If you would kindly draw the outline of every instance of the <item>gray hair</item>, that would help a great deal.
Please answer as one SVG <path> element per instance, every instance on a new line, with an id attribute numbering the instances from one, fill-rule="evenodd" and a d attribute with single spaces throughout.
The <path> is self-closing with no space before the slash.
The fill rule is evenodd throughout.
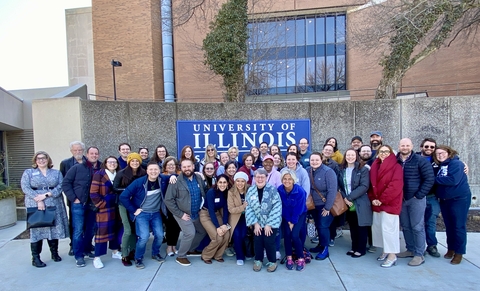
<path id="1" fill-rule="evenodd" d="M 287 168 L 283 168 L 280 173 L 281 175 L 281 180 L 283 180 L 283 177 L 286 175 L 290 175 L 291 177 L 294 181 L 294 183 L 298 183 L 298 179 L 295 171 Z"/>
<path id="2" fill-rule="evenodd" d="M 75 141 L 71 142 L 69 146 L 70 150 L 74 147 L 72 146 L 79 145 L 80 145 L 83 151 L 85 151 L 85 144 L 80 141 Z"/>
<path id="3" fill-rule="evenodd" d="M 254 176 L 261 175 L 269 176 L 268 175 L 267 171 L 264 168 L 260 168 L 258 169 L 254 172 Z"/>

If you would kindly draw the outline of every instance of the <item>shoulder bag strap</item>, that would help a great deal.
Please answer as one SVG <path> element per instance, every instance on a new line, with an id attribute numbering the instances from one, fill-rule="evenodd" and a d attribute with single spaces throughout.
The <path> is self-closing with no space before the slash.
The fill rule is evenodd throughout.
<path id="1" fill-rule="evenodd" d="M 325 198 L 319 191 L 316 187 L 314 182 L 313 173 L 313 169 L 310 169 L 309 173 L 310 175 L 311 183 L 314 189 L 321 198 L 322 201 L 325 202 L 326 202 L 326 199 Z"/>

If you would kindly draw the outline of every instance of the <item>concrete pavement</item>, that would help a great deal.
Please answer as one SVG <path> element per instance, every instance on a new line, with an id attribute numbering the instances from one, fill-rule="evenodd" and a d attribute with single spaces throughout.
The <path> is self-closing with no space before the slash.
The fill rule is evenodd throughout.
<path id="1" fill-rule="evenodd" d="M 252 270 L 253 261 L 246 261 L 244 266 L 237 266 L 235 257 L 224 257 L 225 263 L 213 262 L 212 266 L 201 262 L 200 257 L 189 257 L 192 263 L 191 267 L 184 267 L 174 262 L 175 257 L 168 257 L 164 265 L 150 259 L 150 247 L 153 237 L 149 242 L 144 262 L 146 269 L 138 270 L 134 267 L 124 267 L 118 259 L 112 259 L 110 253 L 102 258 L 105 268 L 97 270 L 93 267 L 92 260 L 86 259 L 87 267 L 77 269 L 74 258 L 68 256 L 68 240 L 61 240 L 59 252 L 64 261 L 56 263 L 51 260 L 48 246 L 45 240 L 41 257 L 47 265 L 44 269 L 31 266 L 30 240 L 11 240 L 25 229 L 25 222 L 19 221 L 16 226 L 6 229 L 0 230 L 0 290 L 46 290 L 53 291 L 97 290 L 101 291 L 118 290 L 285 290 L 450 290 L 477 290 L 480 277 L 480 233 L 468 233 L 467 253 L 461 264 L 456 266 L 451 265 L 442 255 L 446 252 L 445 243 L 445 233 L 437 233 L 441 258 L 434 258 L 427 255 L 425 263 L 418 267 L 407 266 L 409 259 L 398 259 L 397 265 L 389 269 L 382 268 L 376 259 L 380 252 L 366 255 L 360 258 L 352 258 L 344 254 L 350 249 L 350 236 L 348 231 L 344 231 L 344 236 L 336 240 L 335 246 L 330 248 L 330 258 L 323 261 L 312 261 L 303 272 L 289 271 L 280 263 L 276 272 L 268 273 L 264 267 L 258 274 Z M 314 246 L 308 241 L 307 247 Z M 165 244 L 161 251 L 165 252 Z"/>

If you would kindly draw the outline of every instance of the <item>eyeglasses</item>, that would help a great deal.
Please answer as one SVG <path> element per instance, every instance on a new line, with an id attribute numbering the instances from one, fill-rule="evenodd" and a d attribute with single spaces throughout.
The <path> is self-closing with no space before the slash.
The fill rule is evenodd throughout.
<path id="1" fill-rule="evenodd" d="M 107 164 L 117 164 L 117 161 L 107 161 Z M 133 160 L 132 159 L 132 161 L 133 161 Z"/>
<path id="2" fill-rule="evenodd" d="M 206 150 L 208 151 L 214 151 L 214 149 L 210 149 L 212 148 L 208 149 Z"/>
<path id="3" fill-rule="evenodd" d="M 45 157 L 37 157 L 36 160 L 41 161 L 45 161 L 48 159 Z"/>
<path id="4" fill-rule="evenodd" d="M 425 145 L 424 148 L 427 149 L 435 149 L 435 146 L 431 146 Z"/>
<path id="5" fill-rule="evenodd" d="M 205 170 L 214 170 L 214 168 L 205 168 Z"/>
<path id="6" fill-rule="evenodd" d="M 390 150 L 383 150 L 379 151 L 379 154 L 389 154 L 390 152 Z"/>
<path id="7" fill-rule="evenodd" d="M 446 154 L 449 154 L 446 152 L 436 152 L 437 157 L 438 156 Z"/>

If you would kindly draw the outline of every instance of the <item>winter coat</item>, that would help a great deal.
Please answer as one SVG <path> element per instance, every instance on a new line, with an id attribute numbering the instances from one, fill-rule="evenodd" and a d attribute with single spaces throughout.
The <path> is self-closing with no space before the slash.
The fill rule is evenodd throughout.
<path id="1" fill-rule="evenodd" d="M 273 228 L 279 228 L 282 220 L 282 204 L 281 199 L 276 188 L 268 184 L 267 183 L 263 189 L 263 196 L 262 201 L 260 204 L 258 193 L 258 186 L 252 186 L 247 190 L 246 200 L 248 204 L 245 215 L 246 215 L 246 221 L 248 227 L 258 222 L 262 229 L 267 225 L 271 226 Z"/>
<path id="2" fill-rule="evenodd" d="M 298 221 L 300 216 L 307 211 L 306 204 L 306 193 L 300 185 L 294 183 L 292 190 L 288 194 L 283 184 L 278 187 L 278 191 L 282 201 L 282 216 L 285 221 L 295 224 L 299 222 Z"/>
<path id="3" fill-rule="evenodd" d="M 337 192 L 338 188 L 338 184 L 337 177 L 334 171 L 329 167 L 323 164 L 313 172 L 313 168 L 309 168 L 308 173 L 310 180 L 310 192 L 313 198 L 315 206 L 324 206 L 325 209 L 329 211 L 333 205 Z M 322 194 L 326 201 L 324 202 L 321 197 L 318 193 L 317 190 Z"/>
<path id="4" fill-rule="evenodd" d="M 116 195 L 113 189 L 113 184 L 110 180 L 105 170 L 102 169 L 94 174 L 90 188 L 90 197 L 94 205 L 98 208 L 98 212 L 96 214 L 96 221 L 97 225 L 95 239 L 95 243 L 102 243 L 114 240 L 118 229 L 116 229 L 118 225 L 117 221 L 118 217 L 116 215 L 117 202 Z"/>
<path id="5" fill-rule="evenodd" d="M 402 161 L 400 152 L 397 155 L 397 160 L 399 164 L 403 167 L 403 178 L 404 182 L 403 191 L 404 200 L 408 200 L 414 197 L 418 199 L 422 199 L 427 196 L 431 189 L 434 184 L 435 179 L 432 167 L 430 163 L 424 158 L 412 152 L 410 156 L 404 161 Z"/>
<path id="6" fill-rule="evenodd" d="M 440 163 L 438 172 L 435 179 L 436 191 L 436 195 L 438 198 L 447 200 L 450 199 L 467 197 L 471 196 L 471 191 L 468 182 L 467 176 L 464 172 L 464 164 L 457 158 L 452 159 L 448 158 L 448 159 L 441 163 Z"/>

